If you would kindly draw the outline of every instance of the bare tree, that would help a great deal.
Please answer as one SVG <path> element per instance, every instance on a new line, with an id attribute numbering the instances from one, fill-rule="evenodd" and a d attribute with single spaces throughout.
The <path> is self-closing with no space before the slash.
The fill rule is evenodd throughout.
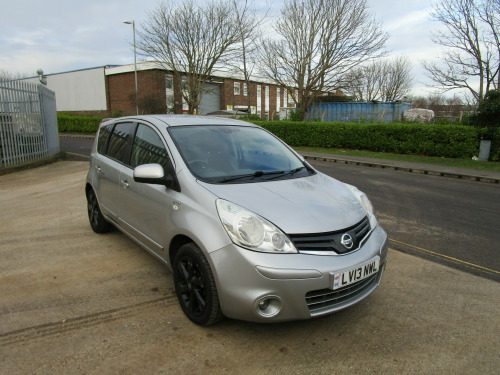
<path id="1" fill-rule="evenodd" d="M 163 2 L 154 10 L 148 13 L 148 19 L 139 34 L 140 39 L 136 46 L 143 55 L 162 64 L 165 69 L 173 71 L 174 83 L 179 89 L 182 85 L 182 95 L 188 106 L 188 110 L 190 114 L 195 112 L 201 100 L 204 89 L 219 61 L 224 54 L 232 52 L 240 39 L 238 29 L 232 13 L 232 5 L 231 0 L 214 0 L 203 2 L 197 2 L 193 0 L 186 0 L 178 5 L 171 2 Z"/>
<path id="2" fill-rule="evenodd" d="M 381 88 L 381 100 L 389 102 L 390 101 L 400 100 L 409 95 L 411 91 L 413 83 L 413 77 L 411 73 L 412 69 L 412 65 L 409 58 L 401 55 L 396 57 L 391 60 L 385 62 Z"/>
<path id="3" fill-rule="evenodd" d="M 286 88 L 303 115 L 317 95 L 321 95 L 323 91 L 343 88 L 342 79 L 349 70 L 367 60 L 381 55 L 381 50 L 388 36 L 381 31 L 381 27 L 370 15 L 367 10 L 366 0 L 287 0 L 281 10 L 281 17 L 274 27 L 277 38 L 269 38 L 263 41 L 261 58 L 262 70 L 266 77 Z"/>
<path id="4" fill-rule="evenodd" d="M 30 74 L 24 73 L 12 73 L 6 70 L 2 69 L 0 69 L 0 81 L 5 81 L 16 80 L 26 78 L 30 76 Z"/>
<path id="5" fill-rule="evenodd" d="M 402 56 L 398 56 L 390 60 L 380 59 L 353 69 L 346 75 L 345 80 L 347 83 L 344 92 L 352 96 L 359 101 L 372 101 L 376 100 L 385 101 L 392 101 L 399 100 L 410 94 L 413 82 L 413 78 L 411 74 L 412 66 L 411 62 L 408 57 Z"/>
<path id="6" fill-rule="evenodd" d="M 344 80 L 345 82 L 344 93 L 348 94 L 358 101 L 364 102 L 376 100 L 380 99 L 382 85 L 382 81 L 384 74 L 385 62 L 378 60 L 366 65 L 360 66 L 353 69 L 347 74 Z"/>
<path id="7" fill-rule="evenodd" d="M 8 72 L 8 71 L 1 69 L 0 70 L 0 81 L 12 80 L 11 79 L 11 73 Z"/>
<path id="8" fill-rule="evenodd" d="M 258 42 L 261 34 L 261 27 L 267 16 L 269 10 L 269 6 L 265 9 L 256 9 L 254 0 L 233 0 L 233 13 L 236 20 L 239 37 L 238 49 L 236 51 L 236 55 L 227 60 L 227 65 L 232 67 L 237 74 L 242 74 L 247 88 L 247 113 L 251 114 L 252 92 L 249 90 L 251 78 L 257 65 L 258 55 L 257 53 L 259 46 Z"/>
<path id="9" fill-rule="evenodd" d="M 383 77 L 384 79 L 385 62 L 381 60 L 377 60 L 367 64 L 354 68 L 346 75 L 343 92 L 353 97 L 355 100 L 363 102 L 367 101 L 380 100 Z"/>
<path id="10" fill-rule="evenodd" d="M 423 64 L 427 75 L 443 93 L 455 89 L 465 89 L 469 91 L 477 102 L 480 102 L 488 90 L 500 88 L 500 0 L 441 0 L 434 8 L 432 17 L 444 25 L 444 30 L 433 33 L 432 40 L 445 48 L 442 57 L 434 62 L 427 62 Z"/>

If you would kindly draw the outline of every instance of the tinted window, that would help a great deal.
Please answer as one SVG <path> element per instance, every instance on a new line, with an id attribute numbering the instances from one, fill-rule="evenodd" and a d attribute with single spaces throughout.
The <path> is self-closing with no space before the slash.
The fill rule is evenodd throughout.
<path id="1" fill-rule="evenodd" d="M 98 153 L 103 154 L 107 153 L 106 152 L 106 148 L 108 141 L 112 128 L 112 124 L 109 125 L 101 127 L 99 132 L 98 139 L 97 149 Z"/>
<path id="2" fill-rule="evenodd" d="M 128 159 L 132 141 L 133 132 L 135 128 L 135 124 L 131 123 L 120 123 L 116 125 L 111 134 L 107 151 L 107 155 L 112 158 L 117 160 L 125 164 L 128 164 Z"/>
<path id="3" fill-rule="evenodd" d="M 133 168 L 139 165 L 151 163 L 157 163 L 163 166 L 164 170 L 168 172 L 169 157 L 166 149 L 159 135 L 150 127 L 139 123 L 133 145 L 130 164 Z"/>

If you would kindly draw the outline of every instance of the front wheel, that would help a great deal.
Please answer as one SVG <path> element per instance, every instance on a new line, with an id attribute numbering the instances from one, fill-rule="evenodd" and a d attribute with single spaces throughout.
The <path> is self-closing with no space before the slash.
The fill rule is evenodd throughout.
<path id="1" fill-rule="evenodd" d="M 209 263 L 200 248 L 193 243 L 189 243 L 182 246 L 177 253 L 174 260 L 173 269 L 173 274 L 176 293 L 180 304 L 186 316 L 193 322 L 202 326 L 208 326 L 220 321 L 223 317 L 220 307 L 216 285 Z"/>

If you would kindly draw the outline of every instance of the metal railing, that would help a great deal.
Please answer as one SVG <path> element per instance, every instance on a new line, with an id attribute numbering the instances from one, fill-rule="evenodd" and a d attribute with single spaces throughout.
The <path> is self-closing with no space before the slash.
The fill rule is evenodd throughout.
<path id="1" fill-rule="evenodd" d="M 1 167 L 11 167 L 54 155 L 59 152 L 59 144 L 57 122 L 55 93 L 43 86 L 21 81 L 0 81 L 0 147 Z"/>

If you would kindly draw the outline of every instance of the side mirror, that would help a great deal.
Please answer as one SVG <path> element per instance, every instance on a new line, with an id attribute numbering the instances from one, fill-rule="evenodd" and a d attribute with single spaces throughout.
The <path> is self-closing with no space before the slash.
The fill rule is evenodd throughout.
<path id="1" fill-rule="evenodd" d="M 163 185 L 167 187 L 172 189 L 177 190 L 176 186 L 178 185 L 174 177 L 168 174 L 166 176 L 163 167 L 159 164 L 153 163 L 151 164 L 146 164 L 140 165 L 135 168 L 133 172 L 133 177 L 135 182 L 143 183 Z"/>

